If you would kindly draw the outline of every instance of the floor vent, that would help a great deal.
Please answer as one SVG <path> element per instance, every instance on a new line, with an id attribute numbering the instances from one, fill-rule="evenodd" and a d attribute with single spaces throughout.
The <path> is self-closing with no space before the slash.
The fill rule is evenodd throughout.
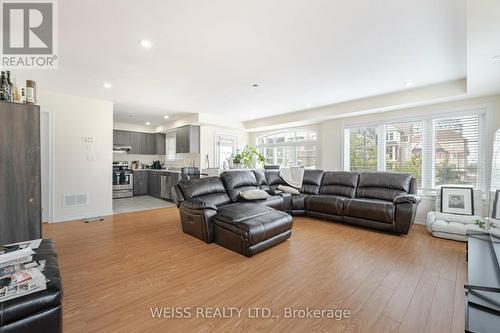
<path id="1" fill-rule="evenodd" d="M 82 193 L 78 194 L 67 194 L 63 196 L 63 207 L 68 207 L 83 206 L 88 205 L 88 197 L 89 197 L 88 193 Z"/>

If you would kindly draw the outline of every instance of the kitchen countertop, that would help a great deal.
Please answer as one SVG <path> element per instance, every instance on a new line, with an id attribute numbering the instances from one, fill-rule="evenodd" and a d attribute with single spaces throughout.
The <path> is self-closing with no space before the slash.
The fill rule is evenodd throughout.
<path id="1" fill-rule="evenodd" d="M 133 172 L 143 172 L 141 171 L 156 172 L 173 173 L 179 173 L 180 175 L 181 171 L 179 170 L 161 169 L 133 169 Z"/>

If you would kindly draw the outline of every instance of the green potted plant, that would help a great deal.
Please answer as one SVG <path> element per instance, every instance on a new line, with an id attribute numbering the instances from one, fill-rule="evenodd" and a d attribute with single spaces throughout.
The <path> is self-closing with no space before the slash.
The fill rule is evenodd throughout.
<path id="1" fill-rule="evenodd" d="M 240 153 L 239 151 L 235 154 L 231 155 L 231 160 L 233 164 L 233 168 L 254 168 L 258 163 L 258 166 L 262 166 L 265 161 L 265 156 L 258 151 L 257 148 L 253 147 L 247 145 Z"/>

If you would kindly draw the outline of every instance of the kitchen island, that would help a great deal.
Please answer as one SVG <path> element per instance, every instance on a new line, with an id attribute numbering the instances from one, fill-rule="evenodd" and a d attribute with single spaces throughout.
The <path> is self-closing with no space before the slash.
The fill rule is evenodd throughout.
<path id="1" fill-rule="evenodd" d="M 173 200 L 171 192 L 171 188 L 181 180 L 181 172 L 177 170 L 157 169 L 133 169 L 134 177 L 134 188 L 133 192 L 135 196 L 149 195 L 155 197 L 171 201 Z"/>

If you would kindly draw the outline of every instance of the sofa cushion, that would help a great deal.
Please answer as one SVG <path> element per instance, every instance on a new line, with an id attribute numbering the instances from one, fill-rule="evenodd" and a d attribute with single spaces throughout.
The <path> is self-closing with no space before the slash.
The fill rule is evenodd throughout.
<path id="1" fill-rule="evenodd" d="M 241 192 L 253 189 L 258 189 L 259 187 L 255 175 L 251 170 L 238 171 L 226 171 L 221 173 L 220 177 L 231 200 L 234 202 L 238 200 Z"/>
<path id="2" fill-rule="evenodd" d="M 267 183 L 266 175 L 264 170 L 262 169 L 253 169 L 252 172 L 253 172 L 257 182 L 258 187 L 263 190 L 268 190 L 270 189 Z"/>
<path id="3" fill-rule="evenodd" d="M 344 203 L 344 215 L 347 216 L 377 221 L 381 222 L 392 223 L 394 220 L 394 206 L 392 202 L 387 201 L 383 200 L 371 199 L 357 199 L 346 199 Z"/>
<path id="4" fill-rule="evenodd" d="M 250 246 L 257 244 L 290 230 L 292 227 L 293 221 L 291 216 L 285 213 L 271 209 L 271 211 L 260 213 L 245 219 L 239 219 L 236 221 L 232 221 L 222 220 L 218 215 L 214 218 L 214 222 L 223 228 L 227 227 L 234 231 L 238 231 L 242 236 L 247 238 Z"/>
<path id="5" fill-rule="evenodd" d="M 356 198 L 367 198 L 380 199 L 389 201 L 393 201 L 398 196 L 409 193 L 412 178 L 411 175 L 404 173 L 382 172 L 361 172 L 359 178 L 359 184 L 356 193 Z"/>
<path id="6" fill-rule="evenodd" d="M 214 219 L 227 223 L 236 223 L 250 218 L 254 218 L 260 215 L 268 213 L 274 211 L 274 209 L 270 207 L 264 205 L 253 203 L 239 203 L 235 204 L 229 205 L 220 209 Z"/>
<path id="7" fill-rule="evenodd" d="M 306 210 L 328 214 L 337 215 L 342 215 L 343 211 L 344 202 L 344 198 L 340 196 L 332 195 L 309 195 L 305 203 Z"/>
<path id="8" fill-rule="evenodd" d="M 319 194 L 336 195 L 347 197 L 355 197 L 356 189 L 358 183 L 358 179 L 359 175 L 357 172 L 337 171 L 328 171 L 324 173 L 319 192 Z"/>
<path id="9" fill-rule="evenodd" d="M 185 199 L 195 198 L 207 204 L 213 204 L 217 206 L 226 204 L 232 201 L 227 194 L 223 184 L 219 177 L 208 177 L 198 179 L 184 180 L 178 183 L 178 187 L 180 188 Z"/>
<path id="10" fill-rule="evenodd" d="M 270 188 L 271 189 L 276 190 L 279 184 L 280 185 L 288 185 L 280 176 L 279 174 L 279 170 L 266 170 L 265 172 L 266 176 L 267 184 Z"/>
<path id="11" fill-rule="evenodd" d="M 277 188 L 278 190 L 283 192 L 285 193 L 289 193 L 293 195 L 300 195 L 300 194 L 299 190 L 293 187 L 284 185 L 279 185 Z"/>
<path id="12" fill-rule="evenodd" d="M 304 172 L 302 187 L 300 191 L 300 192 L 308 194 L 318 194 L 324 173 L 323 170 L 318 170 L 306 169 Z"/>
<path id="13" fill-rule="evenodd" d="M 250 189 L 252 190 L 242 191 L 240 193 L 241 197 L 246 200 L 251 200 L 266 199 L 270 197 L 270 196 L 266 191 L 259 189 Z"/>

